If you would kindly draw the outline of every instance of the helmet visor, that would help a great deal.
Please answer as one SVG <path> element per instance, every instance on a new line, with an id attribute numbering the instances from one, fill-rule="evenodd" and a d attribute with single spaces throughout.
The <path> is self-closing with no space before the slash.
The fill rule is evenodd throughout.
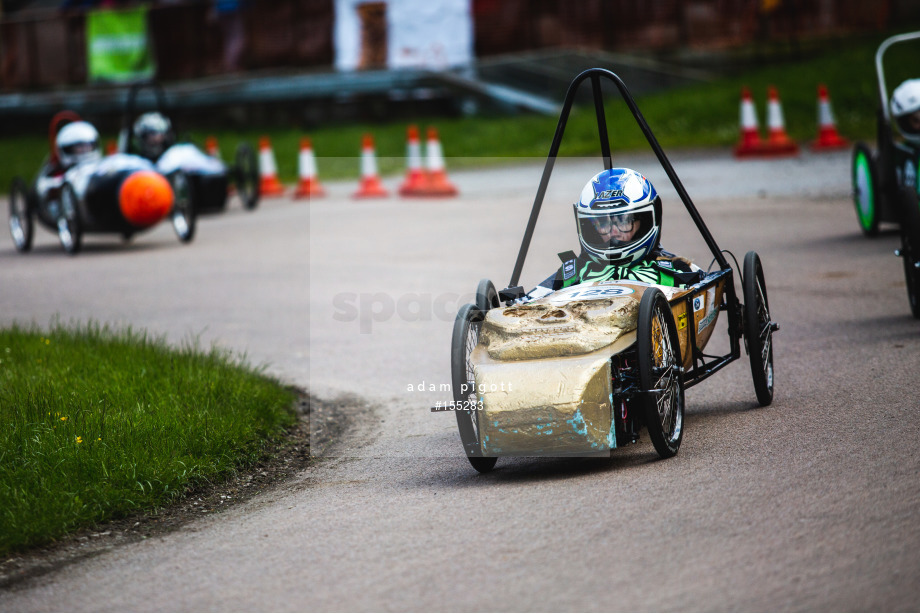
<path id="1" fill-rule="evenodd" d="M 896 119 L 898 127 L 901 133 L 907 137 L 916 137 L 920 136 L 920 111 L 916 111 L 897 118 Z"/>
<path id="2" fill-rule="evenodd" d="M 94 151 L 98 144 L 94 142 L 78 142 L 62 147 L 61 150 L 65 155 L 76 155 L 88 153 Z"/>
<path id="3" fill-rule="evenodd" d="M 579 217 L 580 231 L 584 242 L 592 248 L 600 251 L 627 246 L 642 239 L 653 226 L 653 212 L 648 210 L 643 212 L 619 213 L 611 213 Z"/>

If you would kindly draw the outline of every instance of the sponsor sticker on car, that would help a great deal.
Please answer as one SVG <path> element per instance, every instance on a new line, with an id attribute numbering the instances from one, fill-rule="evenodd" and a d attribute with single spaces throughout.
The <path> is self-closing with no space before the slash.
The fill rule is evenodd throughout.
<path id="1" fill-rule="evenodd" d="M 560 304 L 575 300 L 595 300 L 625 296 L 632 294 L 636 291 L 630 287 L 615 285 L 610 285 L 606 286 L 578 287 L 558 292 L 549 298 L 550 302 L 556 304 Z"/>

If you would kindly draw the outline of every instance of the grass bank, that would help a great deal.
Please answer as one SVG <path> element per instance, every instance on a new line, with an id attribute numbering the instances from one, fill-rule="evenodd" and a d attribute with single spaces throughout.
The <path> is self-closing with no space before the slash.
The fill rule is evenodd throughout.
<path id="1" fill-rule="evenodd" d="M 174 350 L 162 340 L 134 330 L 115 330 L 93 324 L 75 327 L 58 326 L 49 331 L 17 328 L 0 330 L 0 555 L 49 542 L 71 531 L 142 510 L 154 510 L 174 500 L 188 488 L 214 480 L 258 459 L 266 441 L 294 422 L 292 392 L 222 350 L 201 351 L 193 343 Z"/>
<path id="2" fill-rule="evenodd" d="M 639 106 L 655 134 L 665 148 L 731 147 L 738 139 L 740 90 L 743 85 L 752 89 L 762 128 L 766 123 L 766 87 L 774 84 L 781 94 L 788 133 L 803 144 L 817 135 L 816 92 L 819 82 L 828 85 L 839 130 L 850 139 L 872 139 L 875 133 L 876 89 L 874 53 L 887 34 L 857 39 L 844 39 L 825 45 L 822 52 L 809 51 L 796 61 L 783 61 L 746 70 L 743 74 L 639 98 Z M 420 125 L 434 124 L 439 130 L 450 167 L 491 164 L 497 158 L 544 157 L 549 149 L 557 118 L 531 115 L 458 118 L 417 118 Z M 404 170 L 406 121 L 327 126 L 310 131 L 322 178 L 355 178 L 358 174 L 358 156 L 363 132 L 374 133 L 381 174 L 399 173 Z M 254 127 L 241 131 L 216 132 L 224 158 L 229 160 L 238 142 L 246 141 L 254 145 L 263 133 L 271 137 L 282 181 L 293 182 L 297 176 L 297 153 L 303 130 L 294 126 L 287 128 Z M 0 139 L 0 157 L 6 162 L 0 170 L 0 186 L 8 186 L 12 175 L 33 176 L 48 146 L 41 135 L 31 137 Z M 624 104 L 614 92 L 606 108 L 613 153 L 647 149 L 644 139 Z M 560 154 L 564 156 L 594 155 L 599 151 L 593 109 L 576 109 L 570 120 Z M 912 71 L 919 44 L 896 47 L 889 53 L 889 87 L 893 87 L 903 79 L 919 76 Z M 202 145 L 208 133 L 193 131 L 181 135 Z M 564 91 L 545 93 L 561 103 Z"/>

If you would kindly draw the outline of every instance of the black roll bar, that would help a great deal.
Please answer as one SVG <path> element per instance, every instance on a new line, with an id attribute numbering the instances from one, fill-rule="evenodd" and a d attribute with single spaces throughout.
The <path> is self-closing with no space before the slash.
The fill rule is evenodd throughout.
<path id="1" fill-rule="evenodd" d="M 523 267 L 548 184 L 555 162 L 576 92 L 583 81 L 590 78 L 592 87 L 604 168 L 611 169 L 611 155 L 601 88 L 601 77 L 608 79 L 615 84 L 677 192 L 720 267 L 724 269 L 731 268 L 705 224 L 668 159 L 648 125 L 631 95 L 620 77 L 611 71 L 599 68 L 591 68 L 577 75 L 568 88 L 544 169 L 508 288 L 517 286 Z"/>

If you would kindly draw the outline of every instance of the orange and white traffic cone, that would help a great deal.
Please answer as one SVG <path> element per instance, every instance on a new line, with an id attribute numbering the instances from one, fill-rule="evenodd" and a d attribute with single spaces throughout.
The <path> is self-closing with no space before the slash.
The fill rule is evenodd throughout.
<path id="1" fill-rule="evenodd" d="M 273 151 L 268 137 L 261 137 L 259 143 L 259 158 L 260 180 L 259 192 L 261 196 L 279 196 L 284 194 L 284 188 L 278 179 L 277 168 Z"/>
<path id="2" fill-rule="evenodd" d="M 816 151 L 841 149 L 849 147 L 849 142 L 840 135 L 837 130 L 831 106 L 828 90 L 824 84 L 819 84 L 818 89 L 818 120 L 819 130 L 817 140 L 812 143 L 812 149 Z"/>
<path id="3" fill-rule="evenodd" d="M 740 139 L 734 150 L 735 157 L 747 157 L 757 155 L 761 153 L 763 145 L 759 132 L 759 125 L 752 96 L 748 87 L 742 88 L 740 108 Z"/>
<path id="4" fill-rule="evenodd" d="M 374 141 L 372 135 L 368 134 L 363 136 L 361 162 L 361 182 L 357 191 L 353 193 L 353 198 L 374 198 L 387 197 L 389 194 L 381 182 L 378 174 L 375 153 Z"/>
<path id="5" fill-rule="evenodd" d="M 418 128 L 414 125 L 410 125 L 407 130 L 407 170 L 405 178 L 399 189 L 399 194 L 405 196 L 414 196 L 425 195 L 425 191 L 427 187 L 427 178 L 426 173 L 423 168 L 423 164 L 421 150 L 421 145 Z"/>
<path id="6" fill-rule="evenodd" d="M 424 193 L 429 196 L 454 196 L 458 193 L 457 189 L 447 178 L 443 153 L 437 130 L 429 126 L 426 145 L 427 163 L 427 184 Z"/>
<path id="7" fill-rule="evenodd" d="M 207 136 L 205 142 L 205 153 L 209 156 L 221 159 L 221 153 L 219 147 L 218 142 L 215 136 Z"/>
<path id="8" fill-rule="evenodd" d="M 784 117 L 778 92 L 774 86 L 769 86 L 768 91 L 768 134 L 763 153 L 769 156 L 796 155 L 799 153 L 799 146 L 790 138 L 785 129 Z"/>
<path id="9" fill-rule="evenodd" d="M 304 136 L 301 140 L 298 163 L 299 182 L 294 194 L 294 198 L 313 198 L 325 195 L 325 191 L 318 181 L 317 174 L 317 168 L 315 158 L 310 139 Z"/>

